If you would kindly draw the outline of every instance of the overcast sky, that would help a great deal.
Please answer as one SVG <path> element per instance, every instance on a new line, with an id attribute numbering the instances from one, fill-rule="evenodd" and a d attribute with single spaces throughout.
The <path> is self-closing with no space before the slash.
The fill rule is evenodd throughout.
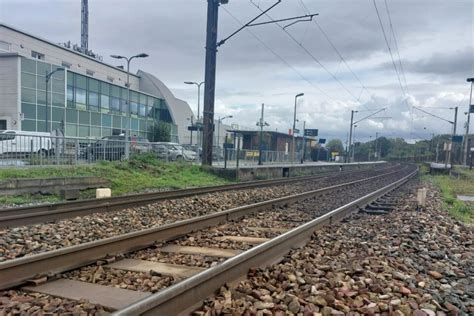
<path id="1" fill-rule="evenodd" d="M 292 126 L 294 94 L 305 92 L 298 105 L 297 115 L 300 129 L 305 120 L 307 128 L 319 128 L 321 137 L 346 139 L 351 109 L 358 110 L 356 121 L 370 114 L 367 109 L 388 108 L 373 119 L 359 123 L 355 133 L 356 140 L 367 140 L 377 132 L 385 136 L 412 139 L 431 138 L 430 133 L 446 133 L 451 131 L 451 125 L 413 109 L 414 105 L 452 121 L 453 112 L 449 107 L 460 106 L 458 130 L 462 131 L 468 106 L 469 88 L 465 78 L 474 76 L 474 0 L 375 0 L 394 60 L 393 64 L 377 15 L 373 0 L 284 0 L 265 17 L 259 21 L 302 15 L 308 12 L 319 14 L 313 22 L 302 22 L 284 29 L 276 24 L 248 28 L 237 35 L 220 48 L 218 54 L 216 96 L 216 116 L 233 115 L 232 119 L 225 122 L 254 127 L 260 115 L 260 104 L 266 103 L 266 119 L 271 129 L 286 132 Z M 176 96 L 187 101 L 196 112 L 197 90 L 182 81 L 204 81 L 205 39 L 207 0 L 89 0 L 89 48 L 104 57 L 105 62 L 118 64 L 107 56 L 111 54 L 129 55 L 144 52 L 149 54 L 150 58 L 133 61 L 132 71 L 140 69 L 153 73 L 167 84 Z M 80 0 L 0 0 L 0 19 L 5 23 L 55 42 L 80 42 Z M 272 0 L 230 0 L 228 5 L 221 6 L 219 14 L 219 39 L 224 38 L 246 22 L 276 1 Z M 399 76 L 393 67 L 395 62 Z"/>

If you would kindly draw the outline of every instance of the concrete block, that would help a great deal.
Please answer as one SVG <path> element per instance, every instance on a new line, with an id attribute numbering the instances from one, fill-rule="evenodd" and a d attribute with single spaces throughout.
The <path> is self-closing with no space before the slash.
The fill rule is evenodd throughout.
<path id="1" fill-rule="evenodd" d="M 422 188 L 417 190 L 417 198 L 418 206 L 424 208 L 426 205 L 427 190 L 426 188 Z"/>
<path id="2" fill-rule="evenodd" d="M 111 189 L 109 188 L 99 188 L 97 189 L 96 190 L 96 198 L 104 198 L 111 197 Z"/>
<path id="3" fill-rule="evenodd" d="M 60 190 L 60 196 L 62 200 L 77 200 L 80 196 L 80 190 L 76 189 L 64 189 Z"/>

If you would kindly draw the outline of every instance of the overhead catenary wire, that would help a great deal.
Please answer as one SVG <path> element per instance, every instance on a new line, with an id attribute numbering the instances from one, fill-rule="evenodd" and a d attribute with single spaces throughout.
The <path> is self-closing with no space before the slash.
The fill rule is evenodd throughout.
<path id="1" fill-rule="evenodd" d="M 275 23 L 281 30 L 307 54 L 314 61 L 327 73 L 331 76 L 331 78 L 337 82 L 351 97 L 353 97 L 356 102 L 360 104 L 360 100 L 333 74 L 325 65 L 321 63 L 317 57 L 313 54 L 301 43 L 279 23 Z M 263 12 L 263 10 L 260 6 L 256 4 L 251 0 L 248 1 L 259 10 Z M 272 16 L 267 13 L 264 15 L 267 16 L 271 21 L 275 21 L 276 20 L 272 18 Z"/>
<path id="2" fill-rule="evenodd" d="M 391 33 L 394 41 L 396 52 L 399 60 L 400 70 L 401 71 L 405 86 L 405 91 L 409 94 L 408 86 L 406 78 L 405 73 L 401 59 L 399 50 L 397 38 L 396 38 L 392 22 L 390 11 L 388 5 L 387 0 L 384 0 L 387 16 L 388 16 Z"/>
<path id="3" fill-rule="evenodd" d="M 340 59 L 351 73 L 361 86 L 362 91 L 366 91 L 369 96 L 371 96 L 371 93 L 368 88 L 364 85 L 360 79 L 347 62 L 343 56 L 332 41 L 327 33 L 318 22 L 317 20 L 313 19 L 314 23 L 336 53 Z M 303 0 L 299 0 L 302 6 L 305 13 L 310 12 Z M 360 100 L 360 95 L 359 98 Z"/>
<path id="4" fill-rule="evenodd" d="M 300 78 L 306 82 L 311 86 L 318 90 L 328 99 L 336 101 L 330 96 L 330 95 L 317 85 L 316 85 L 308 79 L 300 72 L 285 59 L 279 54 L 274 50 L 259 37 L 253 32 L 250 29 L 246 28 L 247 33 L 248 32 L 271 53 L 282 62 L 287 66 L 293 70 Z M 243 22 L 242 22 L 228 10 L 224 6 L 220 7 L 232 18 L 239 24 L 243 26 Z"/>

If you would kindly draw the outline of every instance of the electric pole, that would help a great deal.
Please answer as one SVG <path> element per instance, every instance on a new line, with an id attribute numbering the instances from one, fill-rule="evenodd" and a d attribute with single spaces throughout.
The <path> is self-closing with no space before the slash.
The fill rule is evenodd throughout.
<path id="1" fill-rule="evenodd" d="M 350 162 L 351 152 L 352 137 L 353 129 L 353 125 L 354 113 L 357 113 L 358 111 L 351 110 L 351 116 L 350 127 L 349 138 L 348 151 L 348 155 L 349 161 L 347 162 Z"/>
<path id="2" fill-rule="evenodd" d="M 268 123 L 264 121 L 264 105 L 262 102 L 261 111 L 261 116 L 259 122 L 257 122 L 257 126 L 261 127 L 260 128 L 259 143 L 259 154 L 258 165 L 262 165 L 263 144 L 263 130 L 264 126 L 269 126 L 269 124 Z"/>
<path id="3" fill-rule="evenodd" d="M 463 165 L 467 165 L 468 161 L 469 149 L 469 133 L 470 117 L 470 113 L 474 111 L 474 106 L 472 103 L 472 95 L 474 80 L 474 78 L 468 78 L 467 81 L 471 83 L 470 93 L 469 104 L 467 114 L 467 120 L 465 136 L 464 141 L 464 150 Z"/>
<path id="4" fill-rule="evenodd" d="M 220 4 L 227 4 L 230 0 L 207 0 L 208 6 L 207 11 L 206 44 L 205 71 L 204 105 L 203 114 L 202 165 L 212 165 L 213 138 L 214 126 L 214 113 L 215 93 L 216 71 L 216 65 L 217 49 L 227 41 L 245 28 L 276 23 L 294 21 L 284 27 L 292 25 L 298 22 L 311 21 L 313 17 L 319 14 L 311 14 L 268 21 L 258 23 L 254 23 L 256 20 L 281 3 L 282 0 L 276 0 L 275 3 L 252 19 L 247 23 L 225 38 L 217 43 L 218 29 L 218 12 Z"/>
<path id="5" fill-rule="evenodd" d="M 205 79 L 203 119 L 202 160 L 202 165 L 212 165 L 212 150 L 213 142 L 214 120 L 215 85 L 216 75 L 217 36 L 218 26 L 218 11 L 221 0 L 208 0 L 207 21 L 206 51 L 205 70 Z"/>

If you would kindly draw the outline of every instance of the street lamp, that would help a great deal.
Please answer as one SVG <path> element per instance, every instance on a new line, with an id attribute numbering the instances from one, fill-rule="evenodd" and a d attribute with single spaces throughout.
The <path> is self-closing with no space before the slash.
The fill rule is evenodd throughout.
<path id="1" fill-rule="evenodd" d="M 468 152 L 469 148 L 469 133 L 470 117 L 470 113 L 474 112 L 474 106 L 472 103 L 472 95 L 474 80 L 474 78 L 467 78 L 467 82 L 470 82 L 471 84 L 470 94 L 469 105 L 467 113 L 467 120 L 465 136 L 464 141 L 464 152 L 463 165 L 467 165 Z"/>
<path id="2" fill-rule="evenodd" d="M 228 118 L 232 118 L 234 116 L 230 115 L 228 116 L 227 116 L 220 118 L 219 116 L 218 123 L 217 140 L 217 146 L 219 149 L 220 140 L 219 142 L 220 134 L 220 125 L 223 120 Z"/>
<path id="3" fill-rule="evenodd" d="M 51 72 L 46 71 L 45 79 L 46 85 L 46 127 L 46 132 L 50 132 L 49 119 L 48 97 L 48 90 L 49 82 L 53 74 L 59 71 L 63 71 L 65 69 L 61 67 L 60 67 Z"/>
<path id="4" fill-rule="evenodd" d="M 294 116 L 292 132 L 293 139 L 292 154 L 292 161 L 294 164 L 296 159 L 295 154 L 295 137 L 296 119 L 296 118 L 297 98 L 304 96 L 304 93 L 300 93 L 295 96 L 294 111 Z"/>
<path id="5" fill-rule="evenodd" d="M 198 102 L 197 117 L 198 122 L 200 118 L 200 93 L 201 85 L 205 83 L 204 81 L 200 82 L 200 83 L 189 81 L 185 81 L 184 83 L 188 85 L 196 85 L 198 88 Z"/>
<path id="6" fill-rule="evenodd" d="M 130 57 L 127 57 L 119 55 L 110 55 L 110 57 L 117 59 L 125 59 L 127 62 L 127 80 L 126 84 L 127 88 L 127 125 L 125 133 L 125 138 L 126 142 L 125 149 L 125 158 L 128 159 L 129 157 L 130 148 L 129 139 L 131 126 L 131 122 L 130 99 L 130 84 L 129 80 L 130 68 L 130 63 L 132 59 L 137 58 L 145 58 L 149 56 L 149 55 L 145 53 L 141 53 Z"/>

